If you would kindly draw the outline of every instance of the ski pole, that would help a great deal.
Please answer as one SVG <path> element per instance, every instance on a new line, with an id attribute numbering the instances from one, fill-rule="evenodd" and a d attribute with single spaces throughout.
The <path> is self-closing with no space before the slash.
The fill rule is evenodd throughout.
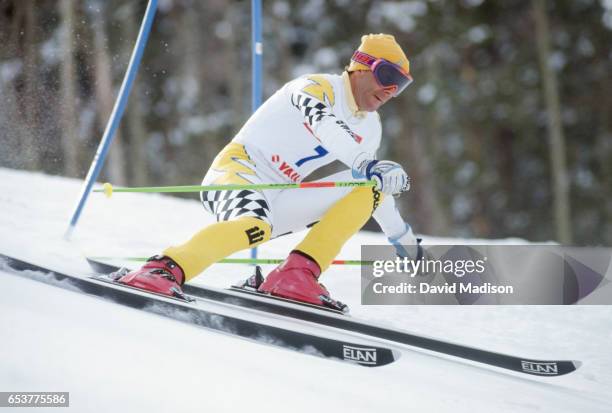
<path id="1" fill-rule="evenodd" d="M 311 182 L 291 183 L 238 184 L 212 185 L 174 186 L 152 187 L 119 187 L 115 188 L 109 183 L 104 183 L 102 188 L 93 189 L 93 192 L 99 192 L 103 193 L 110 198 L 114 192 L 131 192 L 154 193 L 178 193 L 208 191 L 221 190 L 237 190 L 250 189 L 254 190 L 273 189 L 281 190 L 284 189 L 325 188 L 340 187 L 368 187 L 375 186 L 375 181 L 372 180 L 368 181 Z"/>
<path id="2" fill-rule="evenodd" d="M 282 259 L 273 259 L 259 258 L 255 259 L 251 258 L 227 258 L 219 261 L 216 263 L 229 264 L 270 264 L 279 264 L 285 261 Z M 90 257 L 88 258 L 97 261 L 114 260 L 118 260 L 138 262 L 146 262 L 148 258 L 144 257 Z M 338 265 L 356 265 L 354 266 L 368 265 L 372 263 L 371 261 L 349 260 L 334 260 L 331 264 Z"/>

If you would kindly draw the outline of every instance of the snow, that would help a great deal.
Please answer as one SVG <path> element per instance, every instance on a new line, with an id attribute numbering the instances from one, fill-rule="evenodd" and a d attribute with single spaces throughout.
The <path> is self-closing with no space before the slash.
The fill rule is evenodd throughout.
<path id="1" fill-rule="evenodd" d="M 401 359 L 385 367 L 367 368 L 319 358 L 218 333 L 20 277 L 0 269 L 1 290 L 0 309 L 0 391 L 70 391 L 70 412 L 240 411 L 261 412 L 351 411 L 518 412 L 543 411 L 568 412 L 612 412 L 612 308 L 605 306 L 360 306 L 358 269 L 334 266 L 323 277 L 332 294 L 350 305 L 353 316 L 410 331 L 484 348 L 528 357 L 582 360 L 583 364 L 575 373 L 556 378 L 538 378 L 479 366 L 400 346 Z M 150 256 L 171 244 L 181 242 L 211 220 L 197 201 L 156 195 L 134 194 L 115 194 L 111 200 L 93 193 L 71 241 L 62 238 L 80 190 L 81 181 L 0 168 L 0 252 L 68 272 L 89 272 L 84 256 Z M 222 287 L 248 274 L 249 268 L 236 265 L 214 265 L 193 282 Z M 281 258 L 304 236 L 303 232 L 275 240 L 259 249 L 262 257 Z M 384 244 L 382 234 L 363 232 L 351 239 L 339 257 L 358 260 L 360 244 Z M 426 243 L 519 243 L 523 240 L 467 240 L 426 237 Z"/>

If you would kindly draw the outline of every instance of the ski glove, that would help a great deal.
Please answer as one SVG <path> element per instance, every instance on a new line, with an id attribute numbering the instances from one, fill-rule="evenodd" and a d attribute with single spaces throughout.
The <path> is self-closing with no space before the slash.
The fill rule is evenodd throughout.
<path id="1" fill-rule="evenodd" d="M 395 237 L 389 237 L 388 241 L 395 247 L 397 256 L 401 258 L 406 258 L 420 260 L 425 255 L 421 244 L 422 238 L 416 238 L 410 226 L 406 223 L 406 230 L 401 234 Z"/>
<path id="2" fill-rule="evenodd" d="M 369 159 L 357 160 L 354 170 L 358 175 L 365 176 L 368 180 L 375 179 L 377 189 L 387 195 L 396 195 L 410 190 L 410 179 L 400 164 L 392 161 L 386 160 L 381 161 Z"/>

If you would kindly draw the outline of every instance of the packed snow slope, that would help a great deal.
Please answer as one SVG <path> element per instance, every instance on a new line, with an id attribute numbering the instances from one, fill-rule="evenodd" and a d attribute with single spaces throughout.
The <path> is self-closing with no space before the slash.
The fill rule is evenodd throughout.
<path id="1" fill-rule="evenodd" d="M 324 275 L 324 282 L 334 296 L 348 303 L 353 316 L 422 334 L 525 357 L 580 360 L 584 363 L 576 372 L 557 378 L 530 377 L 449 359 L 402 347 L 402 358 L 386 367 L 366 368 L 320 358 L 232 337 L 38 282 L 0 270 L 0 391 L 70 391 L 70 411 L 79 412 L 205 412 L 302 412 L 323 411 L 346 412 L 612 412 L 612 308 L 605 306 L 360 306 L 358 269 L 334 267 Z M 183 200 L 159 195 L 115 194 L 111 200 L 93 193 L 71 241 L 62 239 L 81 186 L 80 181 L 0 168 L 0 252 L 62 271 L 84 274 L 90 272 L 83 255 L 146 256 L 157 253 L 166 246 L 186 240 L 195 230 L 212 221 L 196 200 Z M 194 282 L 224 287 L 251 272 L 247 266 L 215 265 Z M 351 239 L 339 257 L 358 260 L 360 244 L 385 244 L 383 234 L 363 232 Z M 260 257 L 282 257 L 305 235 L 301 233 L 278 239 L 260 248 Z M 441 243 L 442 239 L 426 237 L 426 243 Z M 479 241 L 454 239 L 445 242 L 464 243 Z M 507 243 L 521 240 L 500 240 Z"/>

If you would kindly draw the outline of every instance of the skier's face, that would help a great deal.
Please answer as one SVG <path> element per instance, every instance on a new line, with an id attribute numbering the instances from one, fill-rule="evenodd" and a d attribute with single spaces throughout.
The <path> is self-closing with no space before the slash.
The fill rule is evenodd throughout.
<path id="1" fill-rule="evenodd" d="M 397 86 L 390 86 L 384 87 L 379 84 L 371 71 L 359 71 L 351 73 L 351 81 L 353 92 L 357 105 L 360 110 L 370 112 L 378 110 L 380 107 L 393 97 L 397 89 Z"/>

